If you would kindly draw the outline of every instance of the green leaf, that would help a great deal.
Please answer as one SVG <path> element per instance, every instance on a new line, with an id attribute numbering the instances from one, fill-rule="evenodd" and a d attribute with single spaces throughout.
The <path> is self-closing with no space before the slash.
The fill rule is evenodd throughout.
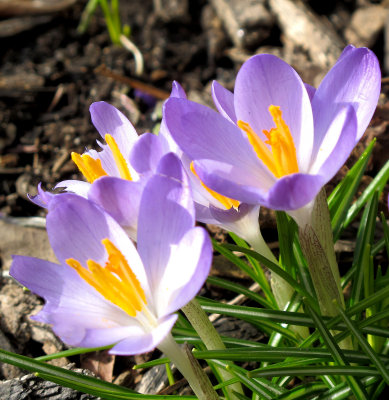
<path id="1" fill-rule="evenodd" d="M 293 244 L 296 238 L 297 226 L 295 222 L 283 211 L 276 211 L 276 217 L 278 236 L 280 252 L 280 257 L 281 263 L 286 272 L 287 272 L 294 278 L 296 278 L 296 267 L 297 263 L 293 249 Z"/>
<path id="2" fill-rule="evenodd" d="M 242 247 L 226 244 L 222 247 L 235 251 L 239 251 L 249 255 L 256 259 L 263 264 L 269 269 L 278 275 L 282 278 L 287 282 L 303 297 L 307 298 L 313 308 L 318 309 L 317 301 L 291 276 L 281 268 L 271 261 L 259 254 L 251 250 Z"/>
<path id="3" fill-rule="evenodd" d="M 389 386 L 389 372 L 384 363 L 380 359 L 374 350 L 370 345 L 366 339 L 362 334 L 357 328 L 354 323 L 339 306 L 339 311 L 341 316 L 349 329 L 357 340 L 361 348 L 366 354 L 370 359 L 372 364 L 374 364 L 384 380 Z"/>
<path id="4" fill-rule="evenodd" d="M 260 295 L 248 289 L 243 286 L 221 278 L 209 276 L 206 281 L 210 284 L 241 294 L 263 306 L 271 309 L 273 306 L 269 301 Z"/>
<path id="5" fill-rule="evenodd" d="M 113 345 L 108 345 L 110 346 L 105 346 L 94 348 L 75 348 L 48 355 L 37 357 L 36 356 L 35 360 L 40 361 L 47 361 L 64 357 L 68 357 L 81 354 L 86 354 L 86 353 L 98 351 L 105 350 L 109 349 L 113 347 Z"/>
<path id="6" fill-rule="evenodd" d="M 285 389 L 273 384 L 266 379 L 258 378 L 248 378 L 246 370 L 240 367 L 233 364 L 226 363 L 222 361 L 217 361 L 218 365 L 224 366 L 231 374 L 236 376 L 241 382 L 244 385 L 255 393 L 259 396 L 264 396 L 261 398 L 269 399 L 273 399 L 284 393 L 285 393 Z"/>
<path id="7" fill-rule="evenodd" d="M 314 359 L 319 361 L 333 361 L 334 355 L 328 350 L 323 348 L 301 349 L 294 347 L 288 347 L 276 348 L 269 346 L 265 346 L 259 349 L 249 348 L 230 348 L 226 350 L 212 350 L 194 351 L 193 353 L 196 358 L 201 359 L 211 359 L 235 361 L 257 361 L 284 362 L 286 357 L 301 359 L 307 363 L 311 361 L 307 359 Z M 369 357 L 362 352 L 359 351 L 343 350 L 343 354 L 347 362 L 365 364 L 370 361 Z M 382 361 L 389 362 L 389 356 L 380 356 Z"/>
<path id="8" fill-rule="evenodd" d="M 375 369 L 375 368 L 363 366 L 309 366 L 305 367 L 279 368 L 266 367 L 262 370 L 248 371 L 248 377 L 265 377 L 288 376 L 317 376 L 321 375 L 344 376 L 348 375 L 360 377 L 369 376 L 380 376 L 380 372 Z"/>
<path id="9" fill-rule="evenodd" d="M 355 271 L 350 299 L 350 305 L 354 304 L 364 297 L 364 284 L 365 280 L 364 267 L 369 262 L 370 254 L 370 249 L 373 244 L 374 234 L 376 223 L 378 204 L 378 194 L 377 191 L 367 205 L 363 214 L 358 231 L 356 243 L 356 247 L 354 253 L 354 261 L 351 270 Z M 343 281 L 347 284 L 347 278 Z M 351 277 L 350 272 L 347 277 Z"/>
<path id="10" fill-rule="evenodd" d="M 382 168 L 357 200 L 349 209 L 343 224 L 344 228 L 348 226 L 353 220 L 366 203 L 371 199 L 375 192 L 381 193 L 384 189 L 385 185 L 389 178 L 389 162 L 388 160 Z"/>
<path id="11" fill-rule="evenodd" d="M 110 400 L 125 399 L 177 399 L 181 396 L 173 396 L 145 395 L 137 393 L 129 389 L 122 387 L 68 370 L 23 356 L 0 349 L 0 362 L 8 363 L 23 369 L 37 374 L 41 377 L 64 386 Z M 194 396 L 183 396 L 180 398 L 194 399 Z"/>
<path id="12" fill-rule="evenodd" d="M 322 338 L 325 344 L 330 351 L 333 357 L 336 364 L 340 366 L 350 366 L 344 354 L 335 341 L 322 318 L 307 304 L 306 305 L 307 311 L 309 311 Z M 362 400 L 368 399 L 368 396 L 362 385 L 358 379 L 351 376 L 346 375 L 345 378 L 348 382 L 352 390 L 355 397 Z"/>
<path id="13" fill-rule="evenodd" d="M 352 168 L 348 172 L 343 180 L 338 185 L 331 194 L 328 199 L 328 203 L 329 207 L 334 237 L 334 241 L 337 240 L 344 226 L 344 222 L 354 195 L 362 178 L 373 149 L 376 140 L 373 140 L 366 149 L 362 155 Z"/>
<path id="14" fill-rule="evenodd" d="M 327 386 L 321 383 L 307 383 L 309 384 L 300 385 L 295 387 L 277 398 L 277 400 L 304 400 L 312 398 L 313 395 L 321 393 L 328 388 Z"/>
<path id="15" fill-rule="evenodd" d="M 291 340 L 296 341 L 294 334 L 287 329 L 277 324 L 272 325 L 270 322 L 272 321 L 280 323 L 301 326 L 307 326 L 311 327 L 315 326 L 312 318 L 303 313 L 299 313 L 275 310 L 264 309 L 253 307 L 232 305 L 224 304 L 208 299 L 197 297 L 198 300 L 202 307 L 206 312 L 230 316 L 248 321 L 248 322 L 253 323 L 259 322 L 268 324 Z M 342 323 L 340 317 L 330 318 L 332 317 L 323 317 L 327 327 L 338 330 L 346 330 L 347 328 L 346 324 Z M 388 336 L 389 330 L 374 326 L 365 326 L 362 332 L 373 334 L 380 336 Z"/>
<path id="16" fill-rule="evenodd" d="M 384 243 L 385 245 L 388 258 L 389 258 L 389 227 L 384 214 L 382 211 L 380 215 L 381 216 L 381 220 L 383 228 L 384 234 Z"/>
<path id="17" fill-rule="evenodd" d="M 268 298 L 272 301 L 275 306 L 276 302 L 272 293 L 272 291 L 267 278 L 265 274 L 263 269 L 260 264 L 256 259 L 246 255 L 247 259 L 253 268 L 256 273 L 256 277 L 257 277 L 256 281 L 260 286 Z M 228 233 L 237 245 L 248 249 L 250 248 L 246 242 L 241 238 L 235 234 L 231 232 Z"/>

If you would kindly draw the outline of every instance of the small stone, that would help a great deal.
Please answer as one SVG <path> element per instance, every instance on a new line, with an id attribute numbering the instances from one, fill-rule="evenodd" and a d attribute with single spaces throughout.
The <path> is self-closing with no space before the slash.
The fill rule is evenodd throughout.
<path id="1" fill-rule="evenodd" d="M 218 16 L 222 21 L 229 36 L 234 45 L 241 48 L 247 47 L 249 48 L 257 46 L 265 39 L 269 36 L 272 27 L 274 23 L 274 19 L 265 6 L 265 0 L 210 0 Z"/>
<path id="2" fill-rule="evenodd" d="M 380 5 L 372 5 L 367 7 L 357 9 L 353 14 L 351 18 L 351 21 L 348 27 L 345 31 L 346 40 L 357 47 L 370 47 L 374 45 L 379 34 L 383 30 L 388 13 L 388 10 Z"/>

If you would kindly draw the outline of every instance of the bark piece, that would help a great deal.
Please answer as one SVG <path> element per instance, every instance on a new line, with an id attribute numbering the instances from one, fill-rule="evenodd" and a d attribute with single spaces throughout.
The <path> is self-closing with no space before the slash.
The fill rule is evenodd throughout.
<path id="1" fill-rule="evenodd" d="M 0 0 L 0 16 L 25 15 L 42 14 L 58 12 L 63 10 L 73 5 L 77 1 L 75 0 L 10 0 Z"/>
<path id="2" fill-rule="evenodd" d="M 282 31 L 285 36 L 297 46 L 308 52 L 313 62 L 322 67 L 328 68 L 334 64 L 339 56 L 344 46 L 344 42 L 338 35 L 329 21 L 323 17 L 318 16 L 301 1 L 281 0 L 269 0 L 269 6 L 276 16 L 279 22 Z"/>

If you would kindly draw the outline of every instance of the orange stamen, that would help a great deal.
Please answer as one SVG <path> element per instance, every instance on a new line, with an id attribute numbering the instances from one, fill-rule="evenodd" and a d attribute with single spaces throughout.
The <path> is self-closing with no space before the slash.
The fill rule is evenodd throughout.
<path id="1" fill-rule="evenodd" d="M 74 259 L 67 259 L 66 263 L 78 273 L 80 277 L 93 287 L 105 298 L 122 309 L 129 315 L 133 317 L 147 305 L 145 294 L 138 280 L 133 272 L 124 256 L 116 246 L 108 239 L 103 239 L 102 242 L 108 254 L 108 260 L 104 267 L 92 260 L 87 260 L 88 269 L 83 267 L 80 262 Z"/>
<path id="2" fill-rule="evenodd" d="M 81 155 L 72 151 L 71 156 L 74 163 L 76 164 L 80 171 L 88 181 L 88 182 L 93 183 L 94 181 L 102 176 L 106 176 L 107 175 L 106 171 L 102 168 L 101 161 L 97 159 L 92 158 L 90 155 L 86 154 Z"/>
<path id="3" fill-rule="evenodd" d="M 264 130 L 262 131 L 268 139 L 266 142 L 263 142 L 248 124 L 242 121 L 238 121 L 237 124 L 242 130 L 246 132 L 248 139 L 257 155 L 269 169 L 277 178 L 287 175 L 299 172 L 296 151 L 293 139 L 288 126 L 282 118 L 282 113 L 279 106 L 270 105 L 269 111 L 273 118 L 276 128 L 272 128 L 270 131 Z M 266 145 L 267 144 L 271 146 L 271 151 Z"/>
<path id="4" fill-rule="evenodd" d="M 240 202 L 222 195 L 214 191 L 207 186 L 202 182 L 194 168 L 194 164 L 191 161 L 190 168 L 192 172 L 200 181 L 202 186 L 217 200 L 227 209 L 230 209 L 231 207 L 238 208 L 240 204 Z"/>

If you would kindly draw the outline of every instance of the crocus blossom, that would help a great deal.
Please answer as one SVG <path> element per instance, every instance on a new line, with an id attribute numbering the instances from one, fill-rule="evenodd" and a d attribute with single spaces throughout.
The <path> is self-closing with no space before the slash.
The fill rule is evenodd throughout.
<path id="1" fill-rule="evenodd" d="M 175 141 L 194 163 L 194 167 L 201 180 L 211 189 L 225 196 L 250 204 L 258 204 L 278 210 L 296 210 L 312 202 L 322 186 L 330 180 L 344 163 L 355 145 L 363 134 L 374 112 L 380 91 L 380 71 L 377 58 L 369 49 L 347 46 L 337 62 L 324 78 L 317 90 L 304 84 L 292 67 L 277 57 L 267 54 L 256 55 L 244 63 L 236 78 L 234 94 L 215 82 L 213 86 L 213 97 L 219 113 L 209 108 L 182 98 L 169 98 L 165 105 L 164 114 L 166 126 Z"/>
<path id="2" fill-rule="evenodd" d="M 143 192 L 139 215 L 138 245 L 137 249 L 117 222 L 98 205 L 78 195 L 67 193 L 53 197 L 48 204 L 47 228 L 49 239 L 60 265 L 31 257 L 15 256 L 9 273 L 23 285 L 46 300 L 45 306 L 33 319 L 51 324 L 55 333 L 68 345 L 94 347 L 115 344 L 110 353 L 128 355 L 146 352 L 163 343 L 177 319 L 175 312 L 190 301 L 202 286 L 209 272 L 212 254 L 212 247 L 208 236 L 203 228 L 195 227 L 193 203 L 185 175 L 177 158 L 171 154 L 160 163 L 157 175 L 150 178 Z"/>
<path id="3" fill-rule="evenodd" d="M 138 216 L 141 196 L 148 177 L 137 173 L 130 163 L 130 155 L 134 145 L 138 139 L 138 134 L 127 118 L 113 106 L 104 102 L 96 102 L 91 105 L 90 110 L 92 122 L 106 143 L 97 142 L 102 151 L 88 150 L 82 154 L 72 153 L 71 157 L 87 181 L 75 180 L 60 181 L 56 186 L 89 199 L 100 205 L 114 217 L 127 232 L 132 239 L 136 240 Z M 42 207 L 47 207 L 53 195 L 43 190 L 39 184 L 38 189 L 38 195 L 30 198 L 33 202 Z M 155 172 L 156 166 L 161 159 L 158 159 L 152 172 Z"/>
<path id="4" fill-rule="evenodd" d="M 193 166 L 193 162 L 183 150 L 175 142 L 166 126 L 164 118 L 162 119 L 161 128 L 158 136 L 148 133 L 142 134 L 134 145 L 130 157 L 131 164 L 140 175 L 145 174 L 155 171 L 158 161 L 167 153 L 172 152 L 179 157 L 187 174 L 192 191 L 196 214 L 196 219 L 201 222 L 209 224 L 213 224 L 234 233 L 243 238 L 259 250 L 266 247 L 261 235 L 258 222 L 259 209 L 259 205 L 248 205 L 222 195 L 210 189 L 202 182 Z M 173 82 L 173 86 L 170 98 L 187 99 L 184 89 L 177 82 Z"/>

